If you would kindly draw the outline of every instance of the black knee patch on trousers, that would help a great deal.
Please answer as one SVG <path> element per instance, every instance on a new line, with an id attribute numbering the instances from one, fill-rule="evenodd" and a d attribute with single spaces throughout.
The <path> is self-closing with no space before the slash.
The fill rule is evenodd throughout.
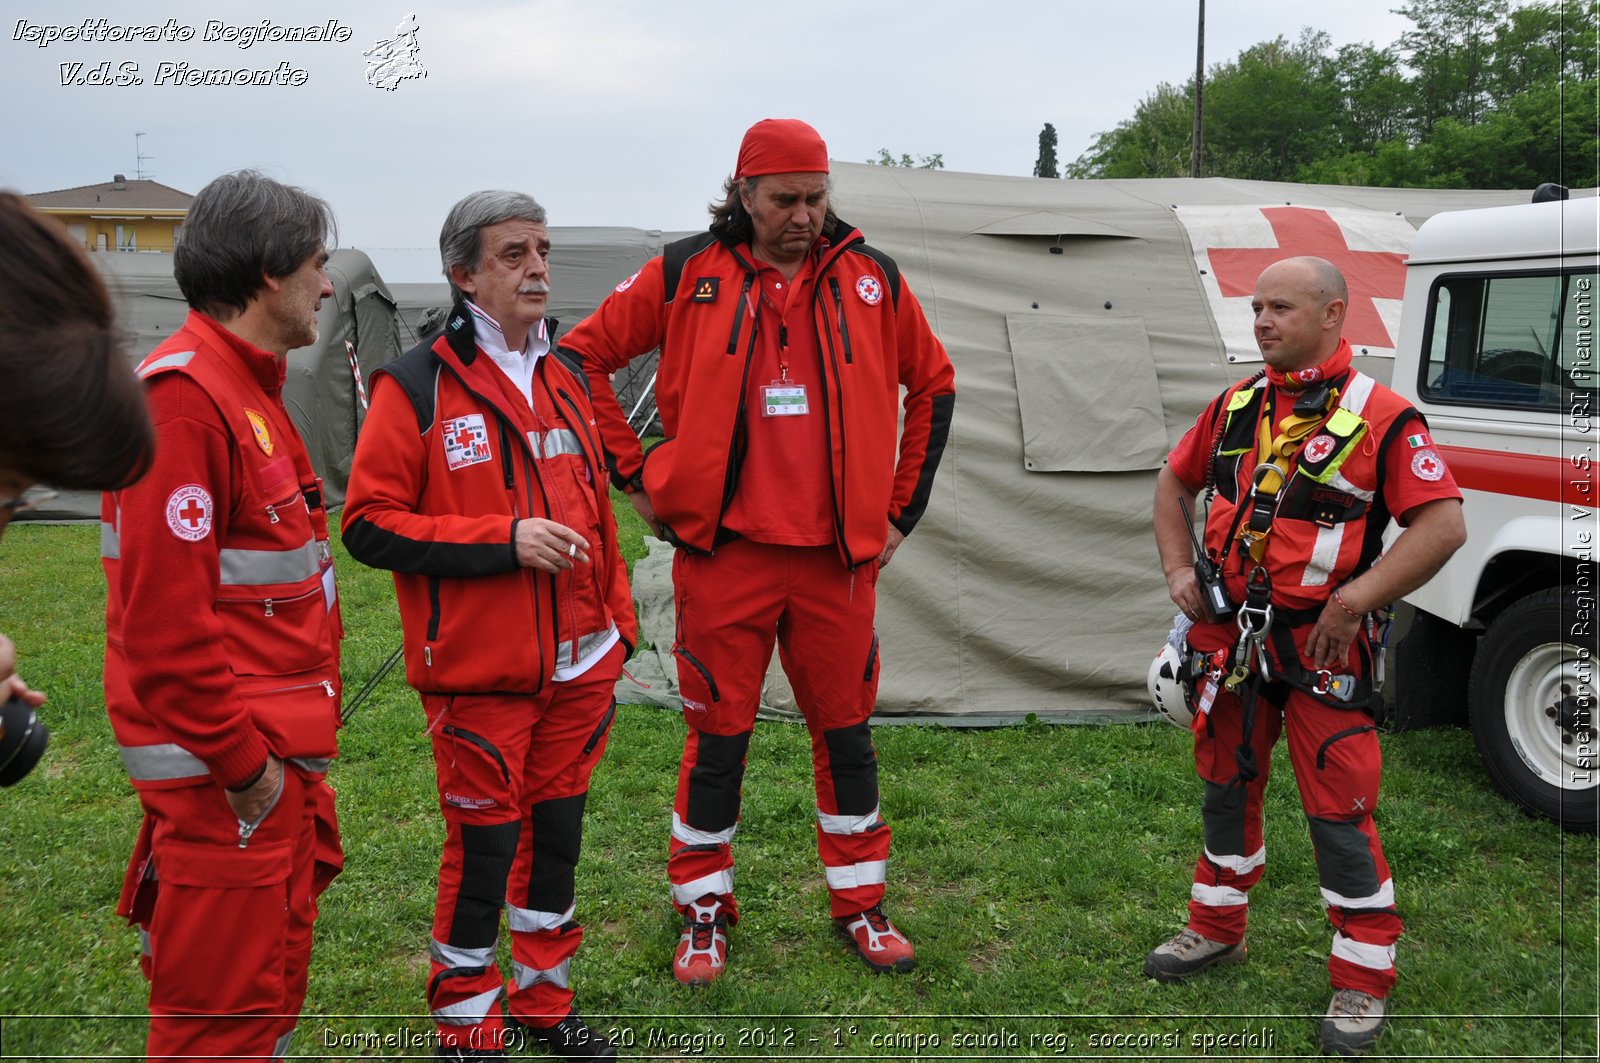
<path id="1" fill-rule="evenodd" d="M 823 737 L 829 752 L 830 774 L 838 813 L 842 815 L 864 815 L 878 807 L 877 761 L 868 723 L 863 721 L 856 725 L 823 732 Z"/>
<path id="2" fill-rule="evenodd" d="M 725 830 L 735 825 L 738 819 L 745 757 L 752 732 L 747 731 L 736 735 L 718 735 L 705 732 L 698 732 L 695 765 L 690 771 L 687 810 L 689 824 L 697 829 L 712 832 Z"/>
<path id="3" fill-rule="evenodd" d="M 486 826 L 461 825 L 462 871 L 447 944 L 461 948 L 481 948 L 495 943 L 508 878 L 520 835 L 520 821 Z"/>
<path id="4" fill-rule="evenodd" d="M 1244 790 L 1206 781 L 1202 806 L 1203 830 L 1206 848 L 1211 852 L 1220 856 L 1225 855 L 1250 856 L 1245 851 L 1245 839 Z"/>
<path id="5" fill-rule="evenodd" d="M 535 911 L 564 913 L 574 900 L 574 871 L 580 855 L 582 822 L 587 797 L 586 793 L 534 803 L 531 809 L 532 859 L 526 907 Z"/>
<path id="6" fill-rule="evenodd" d="M 1317 861 L 1320 886 L 1347 898 L 1370 897 L 1378 892 L 1380 885 L 1368 840 L 1355 821 L 1337 820 L 1307 816 L 1308 824 Z"/>

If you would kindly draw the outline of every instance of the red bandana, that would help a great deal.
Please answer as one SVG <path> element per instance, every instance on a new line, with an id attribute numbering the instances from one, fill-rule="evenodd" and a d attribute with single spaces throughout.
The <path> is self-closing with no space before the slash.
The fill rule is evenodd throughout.
<path id="1" fill-rule="evenodd" d="M 826 145 L 815 129 L 799 119 L 768 119 L 758 122 L 747 131 L 741 144 L 734 176 L 739 178 L 782 173 L 827 173 L 829 169 Z"/>
<path id="2" fill-rule="evenodd" d="M 1337 379 L 1351 367 L 1353 353 L 1347 341 L 1341 338 L 1339 346 L 1331 356 L 1321 363 L 1312 367 L 1285 374 L 1269 366 L 1265 370 L 1268 380 L 1275 386 L 1296 392 L 1325 380 Z"/>

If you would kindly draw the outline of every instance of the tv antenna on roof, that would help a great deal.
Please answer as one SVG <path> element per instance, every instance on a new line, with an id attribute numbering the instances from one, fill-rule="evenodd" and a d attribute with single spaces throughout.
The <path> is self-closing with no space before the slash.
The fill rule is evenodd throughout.
<path id="1" fill-rule="evenodd" d="M 143 166 L 143 162 L 153 160 L 153 156 L 143 155 L 140 140 L 147 133 L 140 131 L 135 133 L 136 141 L 136 158 L 135 177 L 139 180 L 153 179 L 154 174 L 145 170 Z"/>

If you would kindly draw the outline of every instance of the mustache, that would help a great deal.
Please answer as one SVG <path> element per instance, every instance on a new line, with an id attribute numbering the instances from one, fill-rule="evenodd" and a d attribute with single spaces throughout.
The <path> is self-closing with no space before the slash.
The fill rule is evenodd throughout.
<path id="1" fill-rule="evenodd" d="M 550 290 L 549 286 L 546 282 L 540 281 L 531 281 L 519 288 L 518 294 L 549 294 Z"/>

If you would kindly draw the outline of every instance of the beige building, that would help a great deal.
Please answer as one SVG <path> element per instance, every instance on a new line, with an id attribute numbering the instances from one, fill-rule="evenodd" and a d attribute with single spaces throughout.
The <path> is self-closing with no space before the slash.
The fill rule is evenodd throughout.
<path id="1" fill-rule="evenodd" d="M 150 180 L 129 180 L 119 173 L 110 182 L 26 195 L 27 202 L 40 212 L 60 220 L 72 238 L 90 251 L 172 252 L 176 236 L 194 196 Z"/>

